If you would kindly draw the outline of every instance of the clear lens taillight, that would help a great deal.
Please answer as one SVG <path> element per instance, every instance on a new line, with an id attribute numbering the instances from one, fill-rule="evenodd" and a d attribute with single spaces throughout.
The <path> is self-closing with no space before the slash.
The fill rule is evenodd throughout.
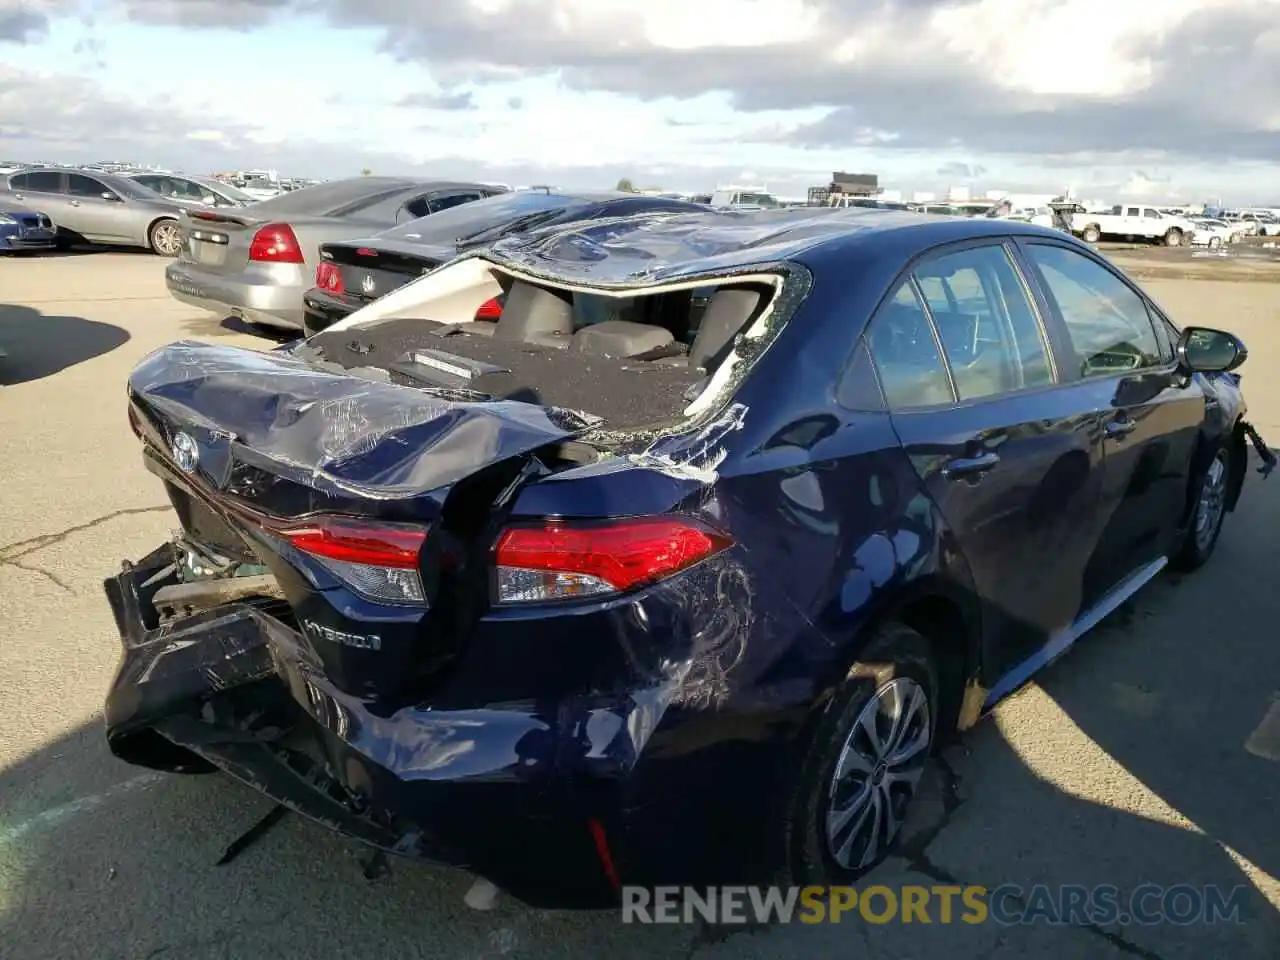
<path id="1" fill-rule="evenodd" d="M 425 604 L 426 598 L 419 569 L 421 549 L 427 536 L 426 528 L 411 525 L 375 523 L 340 517 L 317 517 L 302 523 L 276 530 L 277 535 L 313 559 L 356 592 L 370 599 L 403 604 Z"/>

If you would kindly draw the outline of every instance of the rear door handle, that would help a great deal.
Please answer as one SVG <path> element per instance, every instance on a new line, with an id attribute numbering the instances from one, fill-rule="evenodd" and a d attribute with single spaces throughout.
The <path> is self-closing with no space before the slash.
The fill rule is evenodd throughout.
<path id="1" fill-rule="evenodd" d="M 1106 436 L 1114 438 L 1122 438 L 1132 432 L 1137 427 L 1137 422 L 1128 418 L 1117 418 L 1108 422 L 1105 428 Z"/>
<path id="2" fill-rule="evenodd" d="M 1000 461 L 999 455 L 994 452 L 987 452 L 974 457 L 954 459 L 947 463 L 942 472 L 947 479 L 957 479 L 967 477 L 977 477 L 995 467 Z"/>

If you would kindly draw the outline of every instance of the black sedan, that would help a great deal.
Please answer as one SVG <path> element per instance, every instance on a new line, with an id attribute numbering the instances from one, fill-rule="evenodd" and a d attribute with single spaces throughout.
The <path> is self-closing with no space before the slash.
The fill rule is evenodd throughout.
<path id="1" fill-rule="evenodd" d="M 852 209 L 638 215 L 522 233 L 461 256 L 332 328 L 269 353 L 187 340 L 149 354 L 129 378 L 129 419 L 182 524 L 180 534 L 105 582 L 124 648 L 104 711 L 109 748 L 128 762 L 178 772 L 219 769 L 319 823 L 396 854 L 458 863 L 537 905 L 617 902 L 624 884 L 849 883 L 893 848 L 933 747 L 1019 687 L 1167 567 L 1191 570 L 1208 561 L 1246 480 L 1248 426 L 1238 373 L 1246 349 L 1231 333 L 1173 324 L 1152 298 L 1094 250 L 1063 233 L 1016 222 Z M 500 318 L 473 319 L 499 289 L 508 293 Z M 690 315 L 695 288 L 712 290 L 700 321 Z"/>
<path id="2" fill-rule="evenodd" d="M 616 192 L 566 193 L 537 189 L 498 195 L 403 224 L 369 238 L 322 244 L 313 288 L 304 295 L 306 333 L 317 332 L 468 249 L 489 243 L 520 231 L 583 220 L 593 220 L 652 212 L 688 212 L 701 208 L 696 204 L 675 198 L 645 196 Z M 500 313 L 500 301 L 487 305 L 481 317 Z"/>

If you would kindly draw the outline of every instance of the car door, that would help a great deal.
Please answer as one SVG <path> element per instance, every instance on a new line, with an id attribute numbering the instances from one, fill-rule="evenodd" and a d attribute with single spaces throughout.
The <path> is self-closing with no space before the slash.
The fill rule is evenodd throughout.
<path id="1" fill-rule="evenodd" d="M 109 242 L 134 240 L 130 227 L 133 216 L 125 199 L 95 178 L 81 173 L 67 173 L 68 202 L 71 209 L 68 225 L 88 240 Z"/>
<path id="2" fill-rule="evenodd" d="M 62 226 L 75 230 L 67 222 L 67 215 L 72 212 L 65 192 L 63 174 L 55 171 L 38 171 L 18 174 L 9 178 L 9 188 L 15 198 L 33 209 L 47 214 L 57 226 Z"/>
<path id="3" fill-rule="evenodd" d="M 897 434 L 933 501 L 956 533 L 958 548 L 968 563 L 982 603 L 987 681 L 1028 672 L 1050 643 L 1063 641 L 1083 606 L 1082 573 L 1100 528 L 1101 417 L 1077 385 L 1059 382 L 1047 333 L 1010 244 L 996 240 L 950 248 L 926 258 L 905 277 L 869 326 L 869 345 Z"/>
<path id="4" fill-rule="evenodd" d="M 1149 572 L 1169 555 L 1187 508 L 1191 466 L 1205 410 L 1206 397 L 1197 380 L 1182 373 L 1175 362 L 1167 324 L 1144 295 L 1108 263 L 1080 249 L 1045 240 L 1021 243 L 1048 313 L 1063 327 L 1061 373 L 1074 380 L 1105 416 L 1102 509 L 1108 519 L 1086 573 L 1086 597 L 1094 605 L 1129 577 Z"/>

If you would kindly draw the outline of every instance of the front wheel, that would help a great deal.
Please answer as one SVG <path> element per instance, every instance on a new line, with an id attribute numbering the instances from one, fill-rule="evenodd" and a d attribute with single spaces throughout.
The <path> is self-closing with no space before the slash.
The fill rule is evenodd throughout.
<path id="1" fill-rule="evenodd" d="M 790 880 L 798 885 L 842 883 L 855 879 L 885 858 L 901 831 L 933 746 L 938 715 L 938 681 L 930 644 L 922 635 L 901 623 L 890 622 L 878 629 L 828 705 L 816 727 L 798 781 L 786 830 Z"/>
<path id="2" fill-rule="evenodd" d="M 1092 244 L 1097 243 L 1101 237 L 1100 230 L 1095 225 L 1089 225 L 1082 231 L 1082 239 L 1086 242 Z"/>
<path id="3" fill-rule="evenodd" d="M 1180 550 L 1173 560 L 1172 566 L 1179 570 L 1190 571 L 1203 566 L 1210 558 L 1216 546 L 1225 519 L 1227 498 L 1231 473 L 1230 456 L 1225 446 L 1218 450 L 1201 478 L 1192 515 L 1192 520 Z"/>
<path id="4" fill-rule="evenodd" d="M 162 219 L 152 225 L 149 232 L 149 244 L 152 251 L 159 256 L 174 258 L 178 256 L 181 251 L 183 241 L 181 230 L 176 220 Z"/>
<path id="5" fill-rule="evenodd" d="M 1183 236 L 1182 232 L 1176 228 L 1172 228 L 1164 235 L 1164 242 L 1167 247 L 1177 247 L 1182 244 Z"/>
<path id="6" fill-rule="evenodd" d="M 1208 247 L 1211 249 L 1217 249 L 1221 247 L 1223 242 L 1221 238 L 1222 237 L 1214 236 L 1208 240 Z"/>

